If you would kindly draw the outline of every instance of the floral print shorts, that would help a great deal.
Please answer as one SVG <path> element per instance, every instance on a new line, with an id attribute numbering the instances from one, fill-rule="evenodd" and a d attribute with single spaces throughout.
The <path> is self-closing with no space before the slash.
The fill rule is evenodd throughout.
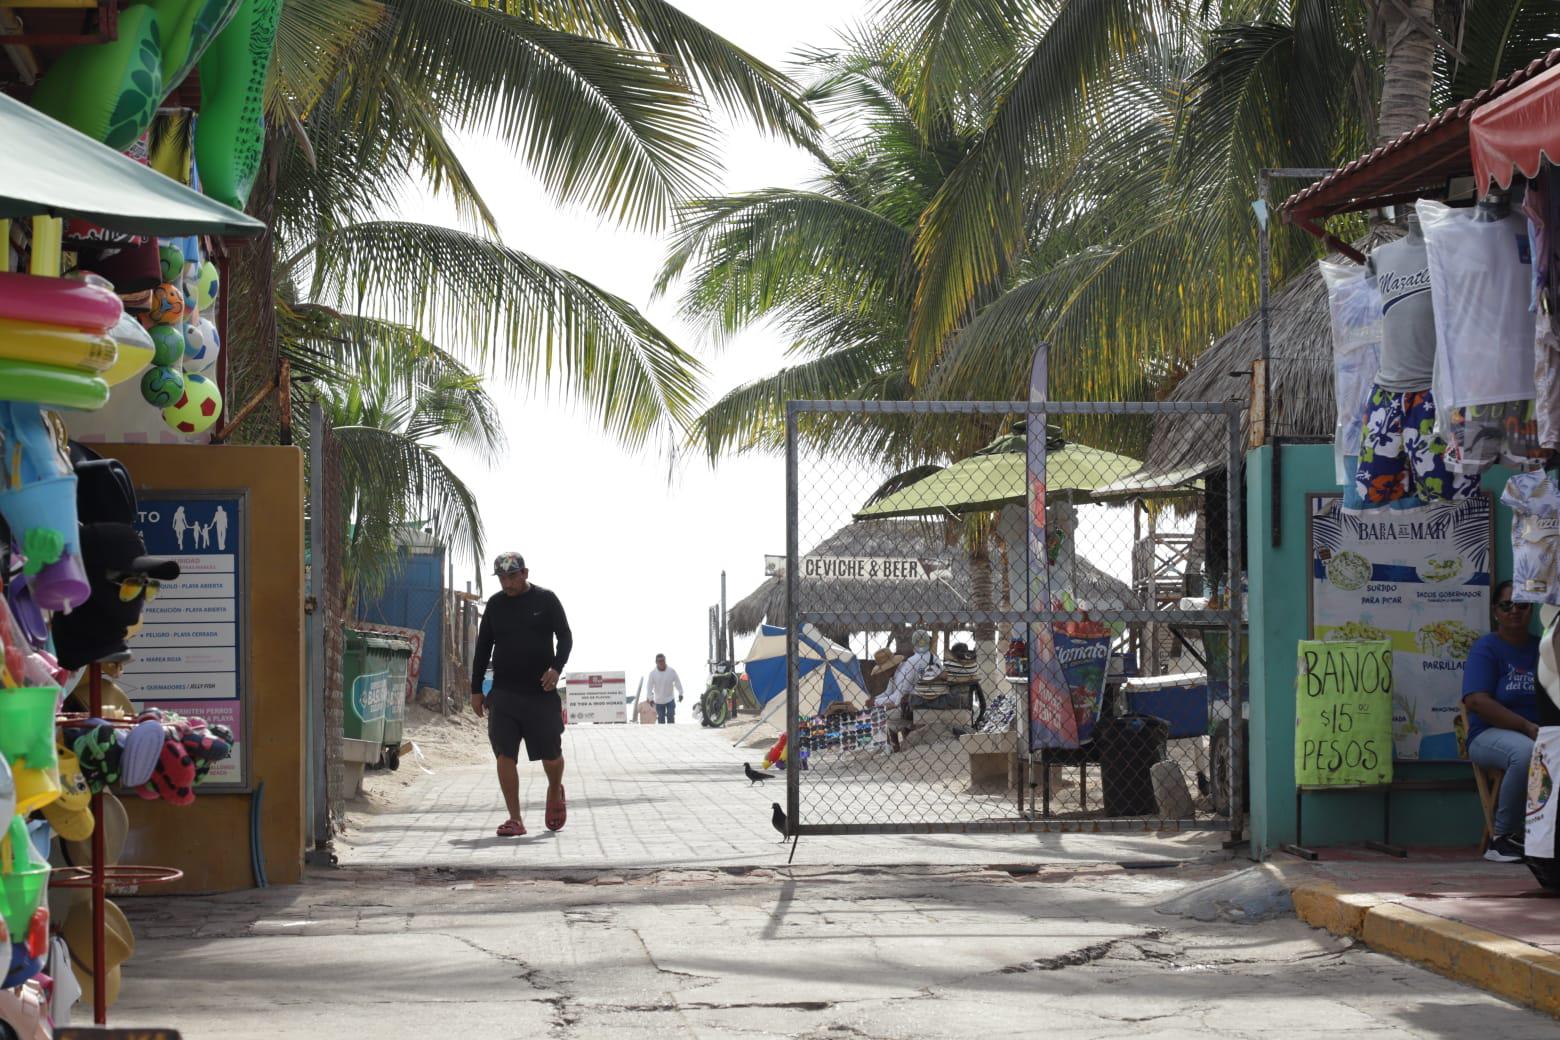
<path id="1" fill-rule="evenodd" d="M 1448 466 L 1446 441 L 1434 433 L 1437 410 L 1430 390 L 1401 393 L 1386 390 L 1373 386 L 1363 426 L 1354 490 L 1362 508 L 1378 507 L 1412 498 L 1423 500 L 1452 500 L 1469 498 L 1479 490 L 1478 475 L 1454 473 Z"/>

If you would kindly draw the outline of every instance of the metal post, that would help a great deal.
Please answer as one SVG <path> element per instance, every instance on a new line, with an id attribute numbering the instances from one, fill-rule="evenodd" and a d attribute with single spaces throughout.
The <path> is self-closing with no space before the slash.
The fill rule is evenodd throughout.
<path id="1" fill-rule="evenodd" d="M 441 627 L 445 641 L 451 641 L 453 628 L 450 607 L 450 602 L 456 592 L 453 573 L 453 559 L 447 546 L 445 550 L 447 562 L 447 583 L 441 595 Z M 441 715 L 448 717 L 450 697 L 445 692 L 448 686 L 448 676 L 441 676 Z M 444 650 L 446 660 L 451 660 L 450 647 L 446 646 Z"/>
<path id="2" fill-rule="evenodd" d="M 1228 421 L 1229 457 L 1226 484 L 1227 529 L 1226 542 L 1228 591 L 1225 606 L 1229 613 L 1228 655 L 1230 728 L 1228 775 L 1229 782 L 1231 840 L 1243 837 L 1244 823 L 1243 807 L 1245 779 L 1241 765 L 1244 760 L 1244 728 L 1246 709 L 1244 694 L 1244 671 L 1241 666 L 1242 639 L 1241 626 L 1244 609 L 1244 597 L 1241 585 L 1241 566 L 1242 522 L 1240 506 L 1243 474 L 1238 406 L 1232 406 Z"/>
<path id="3" fill-rule="evenodd" d="M 787 684 L 786 698 L 787 770 L 787 816 L 789 833 L 796 834 L 800 821 L 799 812 L 800 752 L 798 748 L 798 718 L 799 706 L 797 657 L 798 653 L 798 621 L 799 502 L 798 443 L 799 428 L 796 402 L 788 400 L 786 408 L 786 542 L 787 567 L 786 578 Z"/>
<path id="4" fill-rule="evenodd" d="M 327 591 L 325 587 L 326 562 L 325 501 L 326 468 L 325 455 L 326 423 L 322 407 L 317 400 L 311 403 L 309 443 L 311 477 L 309 491 L 309 539 L 311 547 L 310 590 L 314 608 L 308 619 L 314 652 L 309 662 L 308 713 L 306 736 L 311 843 L 311 850 L 327 850 L 330 840 L 325 693 L 327 669 L 325 628 Z"/>
<path id="5" fill-rule="evenodd" d="M 719 652 L 722 659 L 731 665 L 731 652 L 729 642 L 729 637 L 727 613 L 727 574 L 723 569 L 721 576 L 720 614 L 718 620 L 717 632 L 720 644 Z"/>
<path id="6" fill-rule="evenodd" d="M 1270 221 L 1270 176 L 1275 171 L 1264 169 L 1258 172 L 1259 226 L 1259 264 L 1260 272 L 1259 295 L 1260 331 L 1262 373 L 1265 377 L 1262 382 L 1262 415 L 1264 424 L 1271 422 L 1271 330 L 1269 300 L 1270 294 L 1271 258 L 1269 225 Z"/>

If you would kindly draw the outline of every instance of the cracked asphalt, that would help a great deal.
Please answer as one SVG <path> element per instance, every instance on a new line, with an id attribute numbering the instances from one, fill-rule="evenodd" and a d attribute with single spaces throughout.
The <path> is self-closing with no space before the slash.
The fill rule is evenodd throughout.
<path id="1" fill-rule="evenodd" d="M 1223 855 L 1213 835 L 880 836 L 803 841 L 793 868 L 767 828 L 769 794 L 741 783 L 740 755 L 713 734 L 676 726 L 570 730 L 570 822 L 563 832 L 527 840 L 488 841 L 496 796 L 489 771 L 457 764 L 398 784 L 344 846 L 342 869 L 312 871 L 304 885 L 222 895 L 122 899 L 137 936 L 112 1026 L 179 1028 L 189 1040 L 370 1037 L 380 1040 L 637 1037 L 758 1038 L 1087 1037 L 1380 1038 L 1496 1036 L 1508 1040 L 1556 1036 L 1554 1020 L 1299 924 L 1273 872 Z"/>

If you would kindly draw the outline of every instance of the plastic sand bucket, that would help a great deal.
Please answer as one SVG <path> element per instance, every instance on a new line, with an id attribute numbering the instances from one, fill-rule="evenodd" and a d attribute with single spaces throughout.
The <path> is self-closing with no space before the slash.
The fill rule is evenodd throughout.
<path id="1" fill-rule="evenodd" d="M 26 935 L 31 918 L 39 906 L 46 890 L 51 867 L 35 860 L 24 817 L 14 816 L 0 849 L 0 914 L 13 937 Z"/>

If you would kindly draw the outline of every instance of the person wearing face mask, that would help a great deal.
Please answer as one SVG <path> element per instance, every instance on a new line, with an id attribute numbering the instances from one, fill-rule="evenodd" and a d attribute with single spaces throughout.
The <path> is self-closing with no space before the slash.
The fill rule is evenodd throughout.
<path id="1" fill-rule="evenodd" d="M 1479 638 L 1471 647 L 1464 670 L 1463 701 L 1469 716 L 1468 754 L 1471 761 L 1483 767 L 1504 770 L 1505 775 L 1497 799 L 1492 838 L 1484 858 L 1497 862 L 1521 862 L 1523 855 L 1522 827 L 1526 809 L 1529 765 L 1538 731 L 1538 673 L 1539 641 L 1529 630 L 1531 605 L 1513 600 L 1513 582 L 1502 581 L 1496 589 L 1492 632 Z"/>

